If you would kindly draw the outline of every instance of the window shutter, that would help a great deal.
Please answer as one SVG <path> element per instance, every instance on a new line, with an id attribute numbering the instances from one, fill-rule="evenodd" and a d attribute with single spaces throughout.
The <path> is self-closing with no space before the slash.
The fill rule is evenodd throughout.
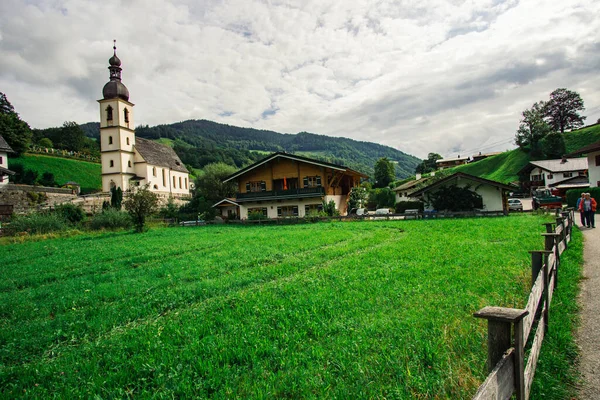
<path id="1" fill-rule="evenodd" d="M 261 184 L 261 191 L 266 191 L 266 183 L 265 181 L 261 181 L 260 186 Z"/>
<path id="2" fill-rule="evenodd" d="M 321 176 L 316 176 L 316 182 L 317 186 L 322 186 L 321 180 Z"/>
<path id="3" fill-rule="evenodd" d="M 306 188 L 308 187 L 308 177 L 304 177 L 303 180 L 303 187 Z"/>
<path id="4" fill-rule="evenodd" d="M 248 183 L 250 182 L 246 183 L 246 192 L 250 192 L 251 190 L 250 183 Z"/>

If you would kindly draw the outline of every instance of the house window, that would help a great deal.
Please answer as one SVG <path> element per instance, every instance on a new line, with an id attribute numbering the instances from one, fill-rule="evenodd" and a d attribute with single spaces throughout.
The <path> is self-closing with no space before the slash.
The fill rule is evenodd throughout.
<path id="1" fill-rule="evenodd" d="M 303 184 L 304 188 L 311 187 L 318 187 L 322 186 L 321 177 L 322 176 L 308 176 L 303 178 Z"/>
<path id="2" fill-rule="evenodd" d="M 298 206 L 280 206 L 278 207 L 277 208 L 277 216 L 280 217 L 291 217 L 298 216 Z"/>
<path id="3" fill-rule="evenodd" d="M 177 177 L 173 176 L 173 187 L 175 190 L 176 186 L 176 178 Z"/>
<path id="4" fill-rule="evenodd" d="M 131 165 L 131 161 L 128 161 L 128 167 L 131 168 L 132 164 Z"/>
<path id="5" fill-rule="evenodd" d="M 257 213 L 261 213 L 266 219 L 267 215 L 267 208 L 248 208 L 248 214 Z"/>
<path id="6" fill-rule="evenodd" d="M 114 167 L 114 161 L 112 160 L 110 160 L 110 164 L 109 162 L 110 167 Z"/>
<path id="7" fill-rule="evenodd" d="M 548 174 L 547 177 L 549 179 L 553 179 L 553 174 Z"/>
<path id="8" fill-rule="evenodd" d="M 108 140 L 108 144 L 111 145 L 113 144 L 113 137 L 111 136 L 109 136 Z"/>
<path id="9" fill-rule="evenodd" d="M 246 192 L 257 192 L 266 191 L 266 182 L 264 181 L 253 181 L 255 182 L 250 182 L 246 183 Z"/>
<path id="10" fill-rule="evenodd" d="M 3 162 L 3 158 L 4 157 L 0 156 L 0 166 Z"/>
<path id="11" fill-rule="evenodd" d="M 130 145 L 130 140 L 128 136 L 126 139 L 126 144 L 129 145 Z"/>
<path id="12" fill-rule="evenodd" d="M 162 171 L 162 175 L 163 187 L 166 187 L 166 172 L 164 168 Z"/>
<path id="13" fill-rule="evenodd" d="M 569 178 L 573 176 L 573 173 L 571 172 L 565 172 L 564 174 L 563 172 L 563 177 L 565 178 Z"/>
<path id="14" fill-rule="evenodd" d="M 128 109 L 125 108 L 124 111 L 124 121 L 127 123 L 129 123 L 129 113 Z"/>
<path id="15" fill-rule="evenodd" d="M 309 205 L 305 205 L 305 216 L 307 216 L 311 214 L 315 214 L 322 211 L 323 209 L 322 204 L 307 204 Z"/>
<path id="16" fill-rule="evenodd" d="M 109 105 L 106 109 L 106 116 L 107 122 L 112 122 L 113 118 L 113 108 Z"/>
<path id="17" fill-rule="evenodd" d="M 539 181 L 543 180 L 543 178 L 541 174 L 537 175 L 531 175 L 531 181 Z"/>

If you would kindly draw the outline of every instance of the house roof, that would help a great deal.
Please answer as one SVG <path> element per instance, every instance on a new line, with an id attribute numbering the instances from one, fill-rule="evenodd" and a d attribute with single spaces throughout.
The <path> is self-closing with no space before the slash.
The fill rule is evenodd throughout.
<path id="1" fill-rule="evenodd" d="M 6 152 L 9 153 L 14 153 L 13 149 L 12 149 L 1 135 L 0 136 L 0 151 Z"/>
<path id="2" fill-rule="evenodd" d="M 440 159 L 436 161 L 436 163 L 440 163 L 458 161 L 468 161 L 469 159 L 469 157 L 458 157 L 454 158 L 450 158 Z"/>
<path id="3" fill-rule="evenodd" d="M 0 168 L 0 175 L 15 175 L 15 172 L 5 168 L 1 167 Z"/>
<path id="4" fill-rule="evenodd" d="M 257 162 L 240 170 L 233 174 L 227 177 L 223 181 L 224 183 L 232 180 L 252 170 L 277 158 L 284 158 L 316 165 L 354 174 L 367 179 L 368 176 L 344 166 L 313 159 L 283 152 L 276 152 Z"/>
<path id="5" fill-rule="evenodd" d="M 481 153 L 473 155 L 472 158 L 484 158 L 489 157 L 503 153 L 501 152 L 489 152 L 487 153 Z"/>
<path id="6" fill-rule="evenodd" d="M 142 158 L 149 164 L 166 167 L 179 172 L 190 173 L 188 171 L 180 159 L 171 147 L 146 139 L 136 137 L 134 146 Z"/>
<path id="7" fill-rule="evenodd" d="M 423 182 L 429 179 L 430 179 L 430 177 L 426 177 L 424 178 L 412 180 L 401 185 L 393 189 L 393 191 L 399 191 L 406 190 L 410 189 Z"/>
<path id="8" fill-rule="evenodd" d="M 567 158 L 565 162 L 561 159 L 547 160 L 531 161 L 524 167 L 519 172 L 525 171 L 537 167 L 547 171 L 555 173 L 561 172 L 576 171 L 582 171 L 588 169 L 588 165 L 587 158 Z"/>
<path id="9" fill-rule="evenodd" d="M 230 198 L 225 198 L 216 203 L 212 206 L 213 208 L 218 206 L 225 205 L 225 206 L 230 205 L 239 206 L 239 204 L 234 201 L 236 199 Z M 229 204 L 226 204 L 227 203 Z"/>
<path id="10" fill-rule="evenodd" d="M 514 190 L 514 186 L 491 180 L 490 180 L 461 172 L 457 172 L 450 175 L 418 190 L 412 193 L 411 196 L 417 196 L 436 188 L 454 179 L 459 178 L 463 178 L 474 181 L 479 183 L 491 185 L 502 189 L 509 190 Z"/>
<path id="11" fill-rule="evenodd" d="M 589 178 L 586 176 L 574 176 L 574 177 L 554 183 L 549 185 L 551 187 L 561 188 L 576 187 L 589 187 Z"/>
<path id="12" fill-rule="evenodd" d="M 597 141 L 581 148 L 569 154 L 568 156 L 574 156 L 581 155 L 598 151 L 600 151 L 600 141 Z"/>

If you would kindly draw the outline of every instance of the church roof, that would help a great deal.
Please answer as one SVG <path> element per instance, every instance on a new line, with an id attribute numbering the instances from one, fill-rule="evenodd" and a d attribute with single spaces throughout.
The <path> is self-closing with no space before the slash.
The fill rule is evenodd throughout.
<path id="1" fill-rule="evenodd" d="M 149 164 L 169 168 L 175 171 L 190 173 L 188 171 L 180 159 L 171 147 L 149 140 L 137 137 L 136 138 L 134 147 L 143 159 Z"/>
<path id="2" fill-rule="evenodd" d="M 0 134 L 0 151 L 12 153 L 14 152 L 13 150 L 8 144 L 2 136 Z"/>

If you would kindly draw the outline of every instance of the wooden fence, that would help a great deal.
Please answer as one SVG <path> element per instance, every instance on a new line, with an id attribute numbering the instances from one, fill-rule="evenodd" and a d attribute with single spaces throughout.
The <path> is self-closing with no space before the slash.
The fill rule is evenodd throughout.
<path id="1" fill-rule="evenodd" d="M 473 315 L 488 321 L 488 354 L 487 363 L 489 374 L 473 398 L 478 400 L 489 399 L 510 399 L 514 393 L 518 400 L 529 399 L 533 379 L 543 340 L 549 328 L 549 310 L 554 290 L 557 286 L 561 254 L 566 250 L 571 239 L 571 233 L 574 222 L 574 209 L 556 213 L 556 223 L 546 223 L 546 232 L 541 235 L 545 238 L 545 249 L 540 251 L 531 251 L 532 265 L 532 288 L 525 309 L 518 309 L 498 307 L 485 307 Z M 525 362 L 525 352 L 530 334 L 535 334 Z"/>

